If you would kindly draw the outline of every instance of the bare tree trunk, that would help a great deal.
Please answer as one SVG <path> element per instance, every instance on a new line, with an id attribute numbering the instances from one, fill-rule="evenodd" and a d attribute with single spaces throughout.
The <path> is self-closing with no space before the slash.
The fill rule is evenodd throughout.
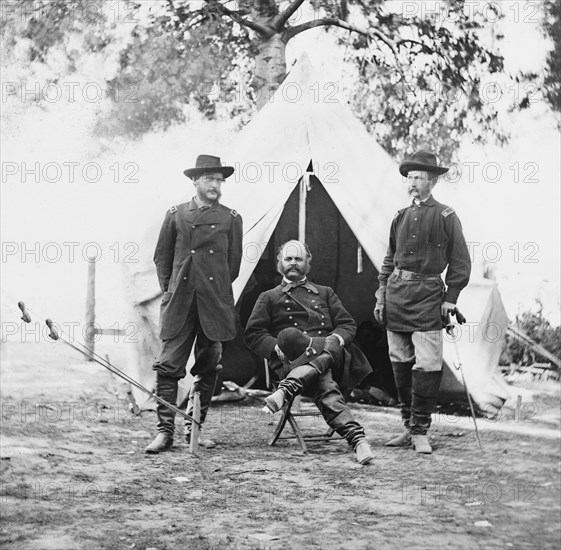
<path id="1" fill-rule="evenodd" d="M 267 103 L 283 81 L 286 75 L 286 68 L 285 53 L 286 45 L 280 34 L 275 34 L 267 39 L 261 39 L 258 45 L 258 52 L 255 59 L 255 68 L 253 86 L 255 91 L 257 108 L 260 109 Z"/>

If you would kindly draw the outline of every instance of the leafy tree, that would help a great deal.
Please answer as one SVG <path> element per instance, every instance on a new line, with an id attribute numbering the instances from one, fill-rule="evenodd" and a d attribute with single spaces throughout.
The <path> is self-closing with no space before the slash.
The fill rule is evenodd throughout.
<path id="1" fill-rule="evenodd" d="M 560 80 L 561 70 L 561 2 L 558 0 L 543 0 L 544 16 L 544 21 L 543 26 L 546 33 L 553 41 L 553 49 L 548 53 L 546 72 L 544 80 L 545 96 L 553 109 L 558 112 L 561 112 L 561 84 Z"/>
<path id="2" fill-rule="evenodd" d="M 465 0 L 441 0 L 439 13 L 423 13 L 423 2 L 415 13 L 397 12 L 392 0 L 163 0 L 147 3 L 131 2 L 127 4 L 151 8 L 149 16 L 140 18 L 126 41 L 119 41 L 115 22 L 109 22 L 101 4 L 87 0 L 23 0 L 14 14 L 9 11 L 2 31 L 3 45 L 13 63 L 21 62 L 13 55 L 23 43 L 27 49 L 27 64 L 48 64 L 49 55 L 56 50 L 67 59 L 67 72 L 80 71 L 82 58 L 87 55 L 118 56 L 118 69 L 106 75 L 107 90 L 115 99 L 109 116 L 98 118 L 99 132 L 137 137 L 146 132 L 186 121 L 193 105 L 209 118 L 228 118 L 242 126 L 281 83 L 286 74 L 285 47 L 293 38 L 314 28 L 323 28 L 337 37 L 355 71 L 352 88 L 347 91 L 353 109 L 388 152 L 395 156 L 411 152 L 426 140 L 447 163 L 464 136 L 476 141 L 506 141 L 495 106 L 480 95 L 483 78 L 504 72 L 503 56 L 485 46 L 481 36 L 489 30 L 489 16 L 494 4 L 475 5 Z M 557 45 L 551 56 L 547 81 L 554 103 L 558 93 L 559 58 Z M 559 2 L 547 0 L 551 14 L 544 25 L 558 46 Z M 529 106 L 528 99 L 523 97 L 516 109 Z M 416 3 L 405 2 L 411 9 Z M 528 79 L 536 75 L 521 75 Z"/>
<path id="3" fill-rule="evenodd" d="M 87 102 L 92 110 L 101 111 L 109 105 L 108 101 L 103 102 L 107 85 L 106 79 L 112 78 L 115 74 L 99 76 L 99 68 L 104 67 L 122 45 L 117 38 L 116 24 L 108 22 L 107 13 L 102 10 L 100 5 L 88 0 L 23 0 L 19 2 L 6 2 L 2 4 L 1 48 L 3 91 L 2 123 L 5 135 L 9 134 L 12 124 L 16 132 L 19 125 L 19 117 L 28 114 L 30 110 L 45 110 L 54 108 L 58 101 L 57 92 L 65 101 L 65 105 L 77 110 Z M 95 84 L 96 97 L 91 101 L 84 99 L 84 84 Z"/>
<path id="4" fill-rule="evenodd" d="M 165 127 L 175 121 L 185 120 L 184 105 L 193 100 L 208 117 L 216 116 L 217 104 L 229 105 L 228 115 L 234 116 L 250 112 L 254 105 L 262 106 L 286 75 L 285 45 L 296 36 L 313 28 L 344 29 L 339 42 L 350 50 L 349 56 L 356 66 L 358 84 L 351 92 L 353 109 L 391 154 L 410 152 L 425 138 L 439 151 L 444 161 L 449 160 L 463 135 L 470 133 L 476 141 L 484 141 L 489 134 L 504 142 L 493 105 L 485 103 L 478 93 L 482 75 L 503 71 L 503 58 L 483 47 L 478 34 L 485 25 L 484 17 L 464 9 L 464 0 L 447 0 L 445 13 L 428 15 L 422 13 L 412 16 L 391 12 L 391 3 L 381 0 L 313 0 L 314 17 L 301 23 L 297 16 L 305 0 L 282 2 L 274 0 L 242 0 L 235 2 L 167 0 L 164 9 L 153 14 L 144 28 L 138 28 L 133 41 L 121 58 L 121 72 L 114 85 L 132 81 L 141 82 L 141 107 L 129 106 L 127 130 L 134 135 L 155 126 Z"/>

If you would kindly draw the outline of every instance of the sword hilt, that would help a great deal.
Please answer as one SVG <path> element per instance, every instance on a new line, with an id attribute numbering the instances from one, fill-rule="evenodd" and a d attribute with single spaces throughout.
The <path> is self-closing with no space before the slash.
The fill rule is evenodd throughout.
<path id="1" fill-rule="evenodd" d="M 30 323 L 31 321 L 31 317 L 27 311 L 26 307 L 23 301 L 19 301 L 18 304 L 17 304 L 23 315 L 22 315 L 21 319 L 26 323 Z"/>
<path id="2" fill-rule="evenodd" d="M 48 317 L 45 322 L 49 329 L 49 337 L 54 340 L 58 340 L 60 337 L 56 328 L 53 324 L 52 320 Z"/>

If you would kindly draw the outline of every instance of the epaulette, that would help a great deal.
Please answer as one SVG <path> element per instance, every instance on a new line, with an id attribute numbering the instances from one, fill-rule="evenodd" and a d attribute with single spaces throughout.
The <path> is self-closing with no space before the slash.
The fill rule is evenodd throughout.
<path id="1" fill-rule="evenodd" d="M 394 216 L 393 219 L 394 220 L 400 215 L 402 211 L 400 210 L 398 210 Z"/>
<path id="2" fill-rule="evenodd" d="M 172 214 L 176 212 L 177 211 L 177 207 L 176 205 L 172 205 L 174 206 L 170 207 L 169 212 Z"/>
<path id="3" fill-rule="evenodd" d="M 237 217 L 238 215 L 237 211 L 233 209 L 231 211 L 230 209 L 230 213 L 233 217 Z"/>
<path id="4" fill-rule="evenodd" d="M 454 209 L 451 207 L 449 207 L 442 211 L 442 216 L 446 217 L 451 214 L 454 213 Z"/>

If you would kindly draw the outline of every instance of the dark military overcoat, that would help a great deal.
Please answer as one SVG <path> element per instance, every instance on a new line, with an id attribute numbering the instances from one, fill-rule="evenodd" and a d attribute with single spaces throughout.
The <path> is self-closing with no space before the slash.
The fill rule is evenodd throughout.
<path id="1" fill-rule="evenodd" d="M 245 336 L 247 345 L 254 353 L 269 360 L 269 366 L 282 379 L 289 372 L 283 372 L 283 365 L 274 350 L 277 340 L 277 336 L 284 328 L 295 327 L 311 337 L 319 337 L 337 334 L 343 338 L 345 346 L 345 361 L 340 376 L 334 376 L 340 383 L 342 392 L 346 393 L 360 383 L 372 370 L 366 358 L 358 348 L 352 344 L 356 331 L 356 323 L 347 311 L 334 291 L 330 287 L 307 283 L 298 287 L 282 284 L 261 294 L 256 303 L 246 327 Z"/>
<path id="2" fill-rule="evenodd" d="M 160 286 L 163 293 L 160 314 L 161 331 L 160 338 L 167 341 L 177 335 L 184 323 L 194 298 L 196 302 L 200 324 L 206 336 L 211 340 L 223 342 L 235 338 L 236 332 L 232 283 L 238 275 L 242 256 L 242 220 L 236 211 L 218 203 L 202 212 L 193 200 L 168 209 L 162 226 L 154 256 Z"/>

